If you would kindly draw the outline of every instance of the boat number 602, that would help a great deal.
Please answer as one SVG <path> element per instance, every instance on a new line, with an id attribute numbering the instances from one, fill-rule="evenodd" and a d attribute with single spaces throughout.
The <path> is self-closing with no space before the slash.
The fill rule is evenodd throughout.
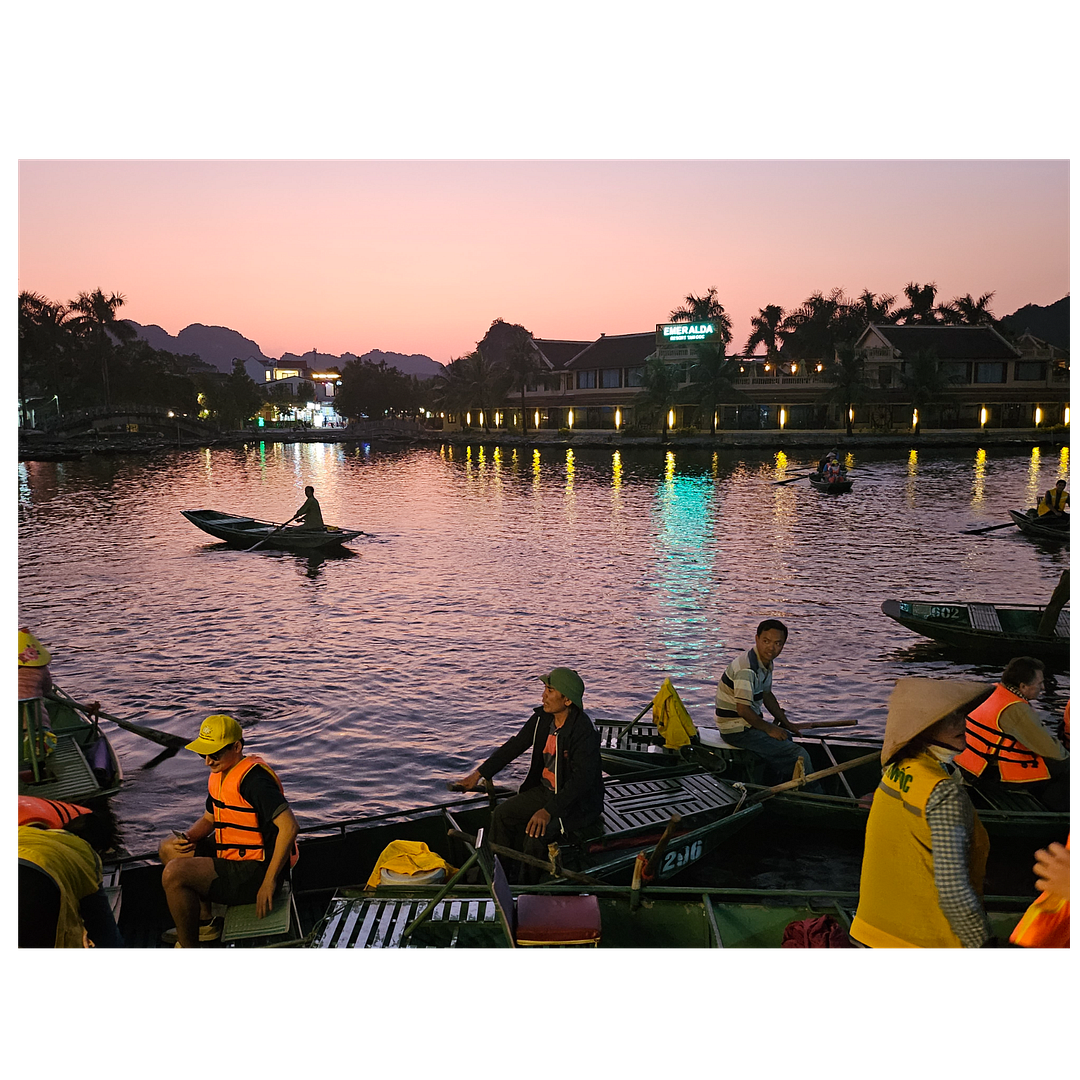
<path id="1" fill-rule="evenodd" d="M 949 620 L 958 620 L 962 618 L 963 614 L 962 610 L 955 607 L 941 606 L 930 606 L 930 618 L 934 619 Z"/>
<path id="2" fill-rule="evenodd" d="M 679 850 L 669 850 L 665 856 L 661 867 L 660 876 L 665 877 L 699 859 L 703 852 L 703 842 L 699 840 Z"/>

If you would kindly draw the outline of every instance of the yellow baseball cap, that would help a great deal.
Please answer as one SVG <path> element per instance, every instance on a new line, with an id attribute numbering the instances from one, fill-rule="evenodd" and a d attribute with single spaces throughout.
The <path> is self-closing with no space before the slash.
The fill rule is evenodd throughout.
<path id="1" fill-rule="evenodd" d="M 188 744 L 184 747 L 201 756 L 216 753 L 232 743 L 242 740 L 243 734 L 241 727 L 235 719 L 225 714 L 214 714 L 207 717 L 201 725 L 197 739 Z"/>

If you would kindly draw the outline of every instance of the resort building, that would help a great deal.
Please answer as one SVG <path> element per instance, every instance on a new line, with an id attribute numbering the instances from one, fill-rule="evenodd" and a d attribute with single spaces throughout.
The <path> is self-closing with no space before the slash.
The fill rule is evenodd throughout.
<path id="1" fill-rule="evenodd" d="M 270 360 L 263 364 L 264 374 L 263 391 L 269 395 L 278 388 L 294 399 L 302 397 L 304 384 L 314 387 L 314 402 L 290 403 L 284 393 L 276 403 L 272 397 L 264 411 L 264 419 L 272 421 L 282 420 L 304 422 L 314 427 L 335 426 L 346 422 L 334 408 L 334 400 L 341 385 L 341 375 L 337 366 L 321 367 L 310 365 L 307 360 L 290 357 L 288 361 Z"/>
<path id="2" fill-rule="evenodd" d="M 668 427 L 686 434 L 716 430 L 840 430 L 885 433 L 907 430 L 986 428 L 1028 431 L 1069 424 L 1069 354 L 1026 333 L 1012 343 L 990 326 L 869 324 L 854 344 L 862 357 L 862 380 L 848 402 L 843 402 L 829 373 L 833 357 L 792 359 L 782 348 L 774 356 L 738 355 L 729 357 L 731 389 L 710 413 L 695 400 L 692 371 L 702 343 L 715 343 L 719 334 L 714 324 L 658 323 L 653 332 L 601 336 L 594 341 L 532 338 L 540 372 L 524 392 L 527 430 L 658 431 L 664 418 L 642 413 L 642 371 L 654 355 L 675 370 L 679 391 L 666 418 Z M 486 417 L 477 409 L 441 417 L 444 430 L 491 428 L 521 433 L 521 391 L 511 391 L 500 410 Z"/>

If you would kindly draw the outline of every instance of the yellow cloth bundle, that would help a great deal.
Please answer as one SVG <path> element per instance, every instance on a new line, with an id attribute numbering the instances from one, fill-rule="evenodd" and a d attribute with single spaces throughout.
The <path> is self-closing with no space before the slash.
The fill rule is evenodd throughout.
<path id="1" fill-rule="evenodd" d="M 97 891 L 102 882 L 102 867 L 99 857 L 84 840 L 62 830 L 20 826 L 18 830 L 18 858 L 34 864 L 46 872 L 56 883 L 60 890 L 61 900 L 54 948 L 78 948 L 84 945 L 84 927 L 79 910 L 79 901 Z"/>
<path id="2" fill-rule="evenodd" d="M 440 856 L 430 850 L 426 844 L 419 841 L 395 840 L 388 845 L 380 855 L 366 884 L 366 888 L 375 888 L 380 884 L 381 872 L 384 868 L 396 873 L 409 875 L 441 868 L 445 869 L 448 877 L 456 873 L 456 869 Z"/>
<path id="3" fill-rule="evenodd" d="M 676 749 L 689 745 L 691 737 L 697 735 L 697 730 L 677 692 L 668 678 L 666 677 L 653 701 L 653 720 L 664 739 L 665 748 Z"/>

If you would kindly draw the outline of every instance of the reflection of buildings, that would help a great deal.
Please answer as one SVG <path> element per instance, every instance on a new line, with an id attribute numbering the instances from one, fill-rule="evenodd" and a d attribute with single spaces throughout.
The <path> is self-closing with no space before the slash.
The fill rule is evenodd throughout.
<path id="1" fill-rule="evenodd" d="M 868 325 L 855 345 L 863 351 L 865 387 L 852 408 L 852 430 L 863 432 L 902 432 L 913 427 L 913 395 L 905 385 L 917 353 L 932 353 L 945 386 L 924 406 L 919 429 L 1003 428 L 1030 431 L 1069 424 L 1069 354 L 1026 333 L 1012 344 L 989 326 Z M 658 324 L 654 332 L 601 336 L 593 342 L 537 338 L 530 339 L 541 372 L 524 393 L 528 430 L 657 430 L 659 422 L 640 415 L 641 376 L 648 360 L 655 355 L 677 371 L 680 402 L 674 406 L 674 427 L 687 431 L 710 431 L 712 418 L 694 402 L 690 372 L 697 359 L 697 343 L 716 339 L 716 327 L 707 323 Z M 734 393 L 715 410 L 716 426 L 722 430 L 837 430 L 846 427 L 844 404 L 824 399 L 834 385 L 826 374 L 826 359 L 790 359 L 782 350 L 773 356 L 731 356 Z M 511 390 L 492 427 L 521 432 L 521 392 Z M 478 407 L 464 414 L 446 416 L 448 430 L 482 426 Z"/>
<path id="2" fill-rule="evenodd" d="M 312 352 L 313 364 L 304 359 L 291 359 L 287 364 L 272 359 L 264 364 L 265 380 L 261 388 L 269 400 L 261 413 L 262 419 L 270 421 L 298 421 L 317 427 L 342 424 L 346 422 L 336 411 L 334 401 L 341 384 L 341 376 L 337 366 L 321 367 L 317 366 L 317 354 Z"/>

